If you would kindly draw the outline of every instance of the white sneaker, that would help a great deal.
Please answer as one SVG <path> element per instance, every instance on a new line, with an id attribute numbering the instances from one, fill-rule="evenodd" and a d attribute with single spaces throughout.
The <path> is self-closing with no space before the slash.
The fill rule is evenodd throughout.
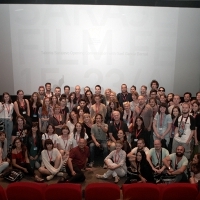
<path id="1" fill-rule="evenodd" d="M 64 174 L 63 172 L 58 172 L 57 175 L 58 176 L 62 177 Z"/>
<path id="2" fill-rule="evenodd" d="M 45 178 L 48 180 L 48 181 L 54 178 L 54 175 L 50 175 Z"/>

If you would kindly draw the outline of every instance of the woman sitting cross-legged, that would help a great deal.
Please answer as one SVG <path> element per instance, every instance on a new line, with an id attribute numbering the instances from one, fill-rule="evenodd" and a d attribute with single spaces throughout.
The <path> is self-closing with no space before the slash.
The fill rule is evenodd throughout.
<path id="1" fill-rule="evenodd" d="M 190 183 L 195 184 L 193 183 L 198 183 L 198 182 L 200 179 L 200 154 L 195 154 L 193 159 L 190 164 L 191 178 L 189 179 Z"/>
<path id="2" fill-rule="evenodd" d="M 39 176 L 35 174 L 33 169 L 31 167 L 30 162 L 28 158 L 27 149 L 25 145 L 23 144 L 19 138 L 15 138 L 13 142 L 13 147 L 14 149 L 12 151 L 12 164 L 13 168 L 19 169 L 20 170 L 26 174 L 28 174 L 35 177 L 35 181 L 40 182 L 44 181 Z"/>
<path id="3" fill-rule="evenodd" d="M 137 152 L 136 155 L 137 172 L 139 173 L 138 175 L 140 180 L 138 181 L 141 182 L 145 183 L 148 182 L 152 182 L 153 184 L 154 180 L 152 170 L 152 169 L 146 158 L 146 155 L 144 151 L 142 150 L 141 150 Z"/>
<path id="4" fill-rule="evenodd" d="M 115 144 L 116 150 L 112 151 L 105 159 L 104 161 L 107 166 L 107 167 L 109 170 L 105 173 L 102 175 L 96 174 L 96 178 L 102 179 L 106 179 L 111 175 L 113 176 L 115 180 L 115 181 L 113 182 L 118 183 L 120 179 L 119 177 L 123 177 L 125 176 L 127 171 L 126 162 L 126 153 L 123 149 L 122 151 L 123 144 L 121 141 L 117 140 Z"/>
<path id="5" fill-rule="evenodd" d="M 7 159 L 7 143 L 6 134 L 4 132 L 0 132 L 0 173 L 4 171 L 9 165 L 9 159 Z"/>
<path id="6" fill-rule="evenodd" d="M 58 149 L 53 147 L 53 143 L 51 139 L 46 139 L 44 143 L 44 149 L 41 154 L 42 156 L 42 163 L 40 169 L 39 167 L 39 171 L 41 174 L 48 175 L 46 178 L 47 180 L 51 180 L 57 173 L 57 176 L 63 176 L 63 173 L 61 172 L 59 172 L 63 164 L 62 157 Z"/>

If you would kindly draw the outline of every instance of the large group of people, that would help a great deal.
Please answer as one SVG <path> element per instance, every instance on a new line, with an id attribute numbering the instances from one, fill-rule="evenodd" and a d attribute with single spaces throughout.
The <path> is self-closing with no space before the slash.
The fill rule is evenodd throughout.
<path id="1" fill-rule="evenodd" d="M 52 91 L 51 83 L 46 83 L 45 86 L 40 86 L 37 92 L 33 92 L 30 99 L 25 99 L 23 90 L 18 90 L 16 100 L 12 104 L 12 99 L 8 92 L 4 92 L 0 104 L 0 174 L 10 166 L 34 177 L 36 181 L 40 182 L 44 180 L 41 175 L 46 176 L 46 180 L 50 180 L 57 176 L 61 176 L 60 182 L 80 182 L 85 180 L 84 170 L 91 170 L 95 165 L 95 159 L 97 154 L 101 154 L 103 158 L 102 165 L 107 171 L 103 174 L 96 174 L 96 179 L 106 179 L 111 176 L 114 177 L 114 182 L 117 184 L 121 177 L 127 177 L 125 183 L 146 182 L 158 183 L 166 178 L 171 179 L 176 182 L 186 182 L 197 183 L 200 179 L 200 92 L 196 92 L 196 96 L 193 100 L 190 92 L 184 92 L 182 103 L 180 96 L 172 93 L 166 94 L 164 87 L 159 87 L 159 83 L 154 79 L 150 84 L 150 92 L 147 92 L 147 86 L 142 85 L 139 92 L 133 84 L 128 92 L 126 83 L 121 85 L 121 92 L 117 93 L 109 88 L 105 90 L 105 94 L 102 94 L 100 85 L 96 85 L 94 95 L 89 86 L 84 87 L 84 94 L 81 93 L 81 88 L 79 85 L 75 86 L 75 91 L 71 91 L 69 86 L 65 86 L 62 94 L 59 86 Z M 35 173 L 35 169 L 39 170 L 39 175 Z M 65 172 L 69 175 L 67 177 L 63 176 Z"/>

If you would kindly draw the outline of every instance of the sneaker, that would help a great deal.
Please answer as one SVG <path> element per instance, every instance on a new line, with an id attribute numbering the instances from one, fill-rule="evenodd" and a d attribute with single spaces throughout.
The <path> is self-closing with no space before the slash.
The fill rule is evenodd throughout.
<path id="1" fill-rule="evenodd" d="M 57 175 L 58 176 L 62 177 L 64 174 L 63 172 L 58 172 Z"/>
<path id="2" fill-rule="evenodd" d="M 48 180 L 48 181 L 54 178 L 54 175 L 50 175 L 45 178 Z"/>

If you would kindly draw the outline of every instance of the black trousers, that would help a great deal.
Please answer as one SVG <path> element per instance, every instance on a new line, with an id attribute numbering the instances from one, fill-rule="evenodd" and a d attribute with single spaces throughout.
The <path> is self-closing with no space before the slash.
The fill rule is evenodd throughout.
<path id="1" fill-rule="evenodd" d="M 66 172 L 68 173 L 69 177 L 68 179 L 67 177 L 67 182 L 73 183 L 77 183 L 85 181 L 85 176 L 84 174 L 78 166 L 74 165 L 73 164 L 73 168 L 76 173 L 77 174 L 73 176 L 71 173 L 70 169 L 69 168 L 67 164 L 66 167 Z"/>
<path id="2" fill-rule="evenodd" d="M 34 176 L 35 174 L 33 169 L 30 164 L 31 163 L 21 163 L 20 166 L 27 169 L 29 175 Z M 23 173 L 25 172 L 21 170 Z M 16 169 L 18 169 L 17 167 Z"/>

